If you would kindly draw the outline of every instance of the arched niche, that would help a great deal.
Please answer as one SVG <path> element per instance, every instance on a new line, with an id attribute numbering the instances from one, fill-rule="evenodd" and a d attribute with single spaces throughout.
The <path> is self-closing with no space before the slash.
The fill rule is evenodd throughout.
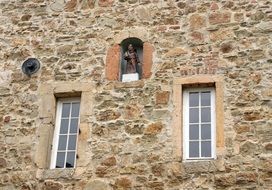
<path id="1" fill-rule="evenodd" d="M 126 62 L 125 62 L 123 57 L 124 53 L 127 49 L 127 47 L 130 43 L 134 45 L 136 49 L 141 63 L 141 67 L 139 68 L 138 68 L 140 76 L 139 80 L 140 79 L 146 79 L 150 78 L 152 73 L 153 55 L 154 49 L 152 44 L 148 42 L 145 42 L 138 38 L 134 37 L 128 37 L 117 44 L 117 43 L 109 47 L 108 48 L 106 58 L 105 76 L 107 80 L 112 81 L 121 81 L 122 79 L 122 73 L 125 73 L 125 66 Z"/>
<path id="2" fill-rule="evenodd" d="M 143 55 L 143 43 L 141 39 L 133 37 L 125 39 L 120 43 L 121 54 L 120 61 L 120 80 L 126 82 L 138 80 L 142 78 L 142 73 Z M 139 62 L 140 63 L 136 64 L 136 73 L 128 73 L 127 70 L 128 64 L 128 60 L 125 59 L 126 55 L 125 57 L 126 52 L 128 52 L 128 47 L 130 44 L 132 45 L 138 58 Z"/>

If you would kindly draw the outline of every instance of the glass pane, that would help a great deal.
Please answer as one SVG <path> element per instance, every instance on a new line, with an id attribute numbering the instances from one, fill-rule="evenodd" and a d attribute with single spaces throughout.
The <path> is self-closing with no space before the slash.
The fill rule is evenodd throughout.
<path id="1" fill-rule="evenodd" d="M 79 109 L 80 105 L 78 101 L 77 103 L 72 103 L 72 110 L 71 117 L 78 117 L 79 115 Z"/>
<path id="2" fill-rule="evenodd" d="M 190 125 L 189 130 L 189 139 L 192 140 L 198 140 L 199 138 L 199 126 L 197 125 Z"/>
<path id="3" fill-rule="evenodd" d="M 201 127 L 201 138 L 202 140 L 207 139 L 207 140 L 211 139 L 211 125 L 209 124 L 202 124 Z"/>
<path id="4" fill-rule="evenodd" d="M 189 122 L 192 123 L 198 123 L 199 121 L 199 109 L 197 108 L 190 108 L 189 115 Z"/>
<path id="5" fill-rule="evenodd" d="M 204 157 L 211 157 L 211 141 L 203 141 L 205 142 L 201 142 L 201 156 Z"/>
<path id="6" fill-rule="evenodd" d="M 190 159 L 192 157 L 199 157 L 199 142 L 189 142 L 189 155 Z"/>
<path id="7" fill-rule="evenodd" d="M 59 152 L 57 153 L 56 168 L 64 168 L 65 153 L 66 152 Z"/>
<path id="8" fill-rule="evenodd" d="M 211 120 L 211 109 L 209 108 L 201 108 L 201 122 L 210 122 Z"/>
<path id="9" fill-rule="evenodd" d="M 60 135 L 59 138 L 58 150 L 66 150 L 67 136 L 68 135 Z"/>
<path id="10" fill-rule="evenodd" d="M 199 93 L 197 92 L 190 92 L 189 95 L 189 107 L 194 107 L 199 105 Z"/>
<path id="11" fill-rule="evenodd" d="M 201 106 L 210 106 L 211 105 L 210 100 L 210 96 L 211 98 L 210 92 L 202 92 L 201 95 Z"/>
<path id="12" fill-rule="evenodd" d="M 69 117 L 70 111 L 70 103 L 63 103 L 62 110 L 62 117 Z"/>
<path id="13" fill-rule="evenodd" d="M 75 156 L 75 152 L 67 152 L 66 167 L 67 168 L 73 168 L 74 166 Z"/>
<path id="14" fill-rule="evenodd" d="M 60 134 L 67 134 L 68 133 L 68 129 L 69 119 L 61 119 Z"/>
<path id="15" fill-rule="evenodd" d="M 76 140 L 77 136 L 75 135 L 70 135 L 69 138 L 68 146 L 68 150 L 75 150 L 76 148 Z"/>
<path id="16" fill-rule="evenodd" d="M 71 119 L 70 128 L 70 133 L 77 133 L 78 125 L 78 119 Z"/>

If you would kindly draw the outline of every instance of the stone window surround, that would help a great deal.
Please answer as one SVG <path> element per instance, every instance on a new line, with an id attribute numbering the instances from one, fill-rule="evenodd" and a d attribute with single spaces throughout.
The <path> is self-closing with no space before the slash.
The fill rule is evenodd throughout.
<path id="1" fill-rule="evenodd" d="M 63 82 L 56 82 L 44 83 L 40 84 L 38 91 L 39 97 L 39 117 L 37 133 L 37 141 L 35 146 L 35 150 L 34 161 L 38 168 L 37 175 L 38 178 L 56 178 L 62 176 L 69 177 L 73 176 L 77 169 L 84 168 L 89 162 L 85 155 L 87 151 L 88 146 L 89 132 L 90 127 L 87 121 L 92 112 L 93 86 L 91 83 L 85 82 L 69 82 L 65 81 Z M 56 113 L 56 106 L 57 98 L 65 98 L 68 97 L 81 97 L 80 120 L 79 127 L 81 132 L 78 136 L 78 145 L 77 152 L 78 156 L 77 163 L 77 167 L 74 169 L 50 169 L 51 149 L 53 141 L 53 137 L 55 125 Z"/>
<path id="2" fill-rule="evenodd" d="M 182 107 L 183 109 L 182 96 L 182 89 L 185 87 L 202 87 L 215 86 L 215 98 L 216 120 L 216 157 L 222 156 L 224 152 L 224 120 L 223 97 L 223 78 L 218 75 L 196 75 L 182 78 L 175 78 L 173 81 L 173 102 L 174 106 L 173 115 L 173 133 L 172 133 L 174 152 L 174 156 L 179 160 L 183 159 L 183 118 L 183 114 Z M 201 161 L 200 159 L 196 161 Z M 188 160 L 183 160 L 186 161 Z"/>

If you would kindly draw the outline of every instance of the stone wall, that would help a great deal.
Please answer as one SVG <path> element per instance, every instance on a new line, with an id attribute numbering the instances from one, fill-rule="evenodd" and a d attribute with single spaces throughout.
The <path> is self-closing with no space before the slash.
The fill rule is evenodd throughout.
<path id="1" fill-rule="evenodd" d="M 272 189 L 272 100 L 272 2 L 268 0 L 212 1 L 204 0 L 187 1 L 136 0 L 0 0 L 0 164 L 0 189 L 8 190 L 17 189 L 68 189 L 102 190 L 111 189 L 133 189 L 137 190 L 160 189 L 174 190 L 183 189 Z M 173 154 L 173 132 L 172 113 L 174 109 L 173 100 L 173 79 L 194 75 L 221 75 L 224 80 L 224 135 L 225 145 L 222 156 L 214 161 L 185 163 Z M 87 151 L 80 154 L 86 162 L 85 166 L 70 170 L 51 170 L 38 166 L 35 160 L 43 120 L 39 117 L 41 110 L 40 86 L 64 81 L 69 82 L 91 83 L 93 85 L 90 99 L 92 106 L 89 111 L 89 117 L 85 118 L 88 129 L 85 134 Z M 106 75 L 106 56 L 109 49 L 129 37 L 136 37 L 153 45 L 153 61 L 150 78 L 130 83 L 122 83 L 118 81 L 108 81 Z M 27 57 L 34 57 L 40 60 L 42 66 L 39 72 L 29 78 L 21 72 L 21 64 Z M 48 122 L 49 126 L 54 127 L 54 122 Z"/>

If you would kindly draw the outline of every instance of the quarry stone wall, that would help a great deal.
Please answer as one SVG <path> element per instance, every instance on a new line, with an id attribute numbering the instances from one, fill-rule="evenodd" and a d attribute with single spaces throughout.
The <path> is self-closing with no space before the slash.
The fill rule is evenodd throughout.
<path id="1" fill-rule="evenodd" d="M 87 0 L 0 0 L 0 189 L 7 190 L 57 190 L 62 189 L 107 190 L 128 189 L 135 190 L 256 189 L 271 189 L 272 183 L 272 2 L 268 0 L 211 1 L 205 0 Z M 222 78 L 224 119 L 221 137 L 224 143 L 216 160 L 184 163 L 181 156 L 175 154 L 175 140 L 173 116 L 175 109 L 173 87 L 175 79 L 182 79 L 194 76 L 217 76 Z M 79 96 L 84 104 L 81 117 L 77 165 L 76 169 L 49 169 L 50 149 L 55 122 L 56 97 Z M 131 37 L 141 39 L 146 45 L 143 79 L 133 82 L 123 83 L 118 80 L 118 70 L 110 65 L 118 62 L 118 46 L 124 40 Z M 22 63 L 29 57 L 36 57 L 41 63 L 41 69 L 30 77 L 23 74 L 21 68 Z"/>

